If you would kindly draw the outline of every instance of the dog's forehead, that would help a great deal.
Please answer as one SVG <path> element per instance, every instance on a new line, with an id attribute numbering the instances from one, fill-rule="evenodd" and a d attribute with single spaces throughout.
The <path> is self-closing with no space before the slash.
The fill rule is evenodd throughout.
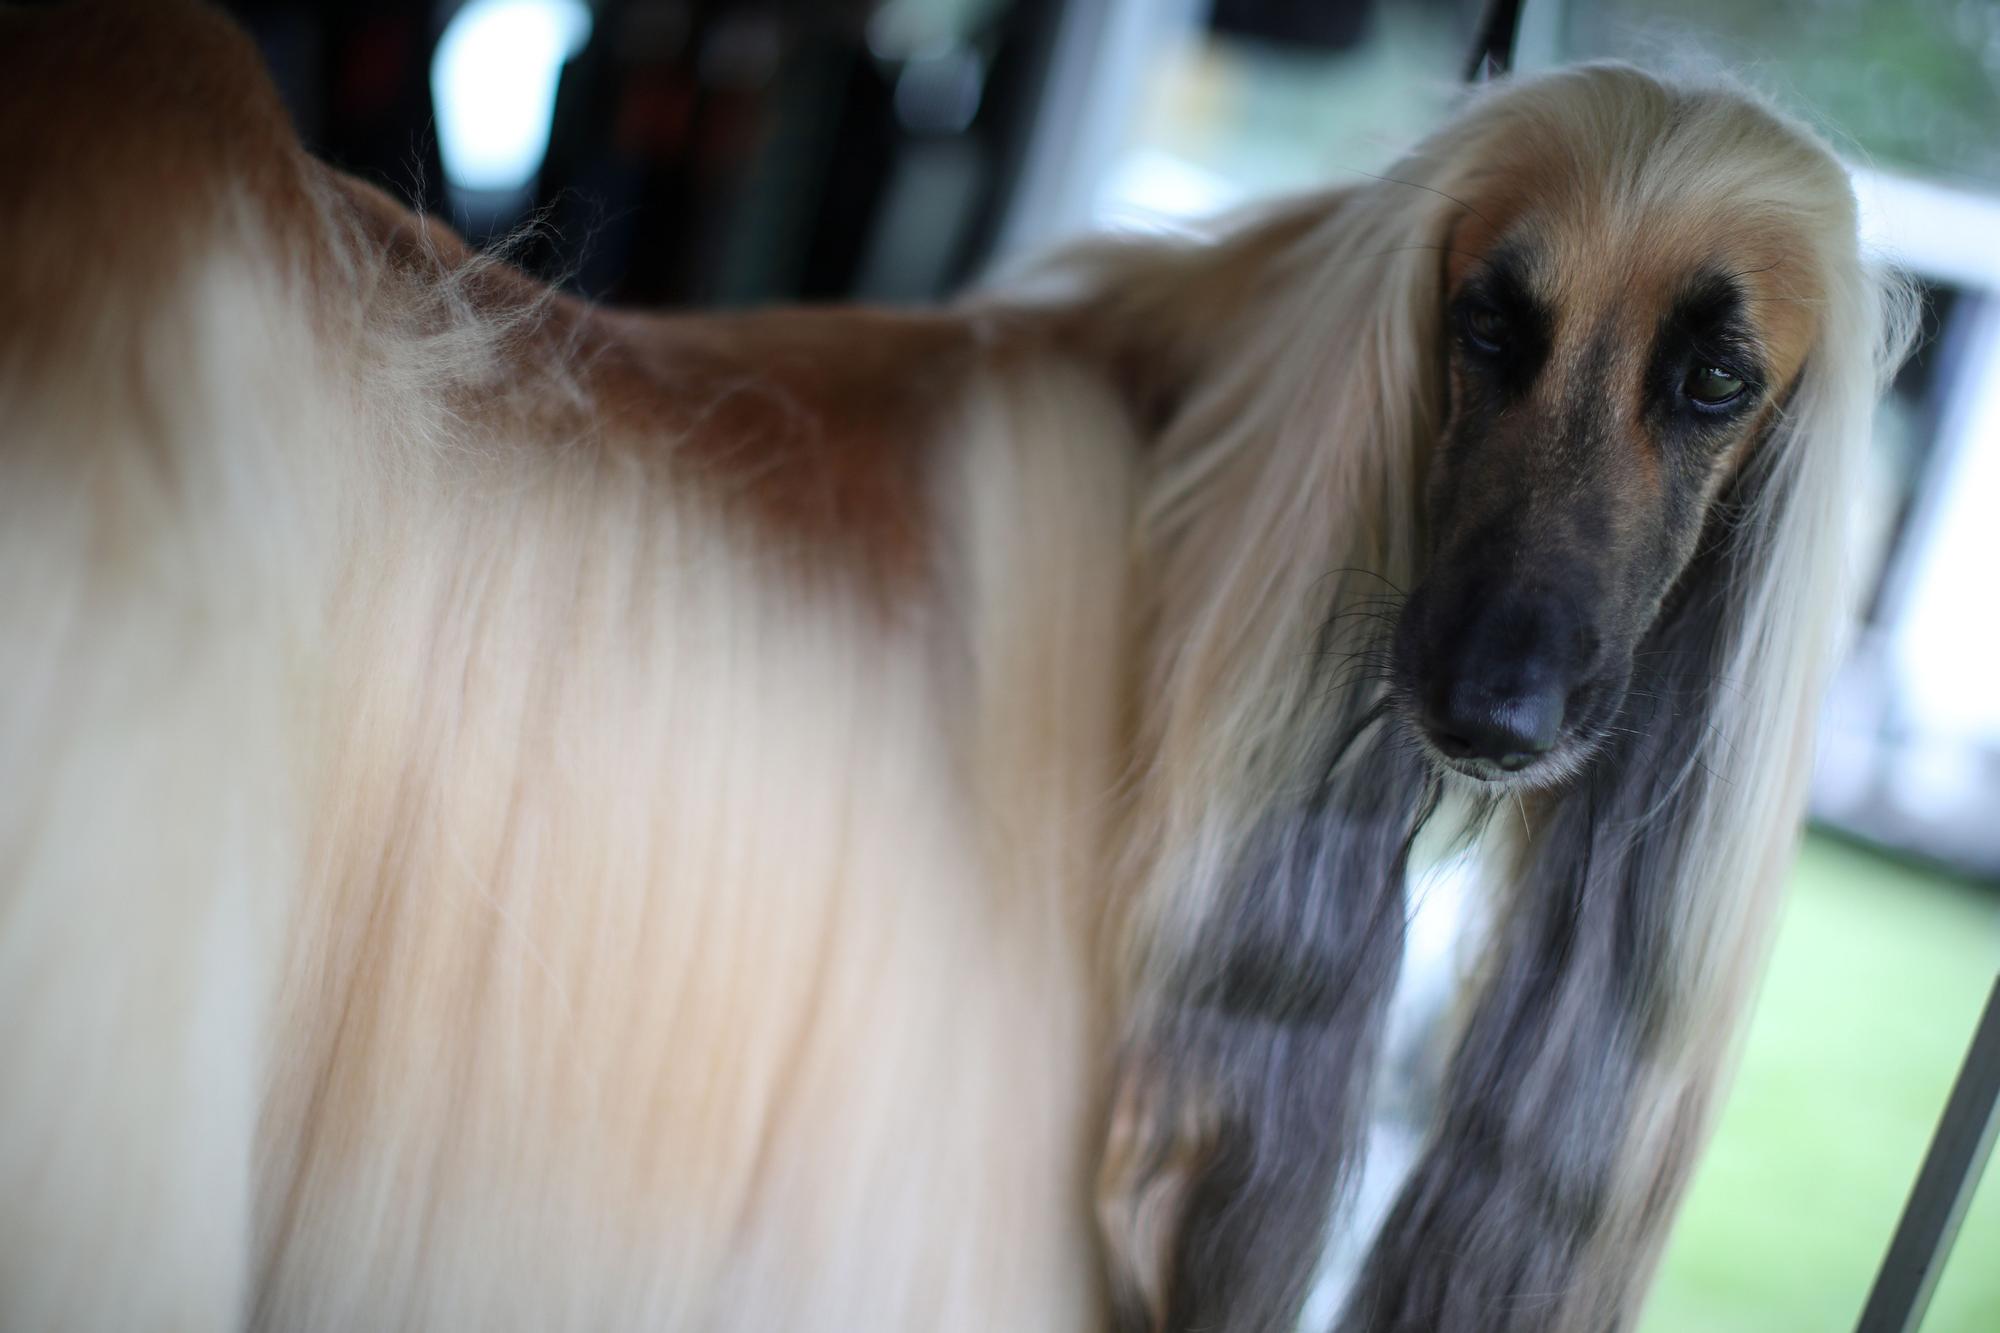
<path id="1" fill-rule="evenodd" d="M 1695 293 L 1723 279 L 1740 297 L 1737 308 L 1747 330 L 1765 347 L 1773 374 L 1786 380 L 1801 366 L 1814 338 L 1821 290 L 1804 221 L 1767 208 L 1740 206 L 1733 199 L 1690 195 L 1639 200 L 1573 188 L 1522 189 L 1518 187 L 1470 200 L 1447 245 L 1447 278 L 1454 292 L 1502 266 L 1546 310 L 1556 339 L 1600 337 L 1605 329 L 1627 330 L 1634 342 L 1647 337 Z"/>

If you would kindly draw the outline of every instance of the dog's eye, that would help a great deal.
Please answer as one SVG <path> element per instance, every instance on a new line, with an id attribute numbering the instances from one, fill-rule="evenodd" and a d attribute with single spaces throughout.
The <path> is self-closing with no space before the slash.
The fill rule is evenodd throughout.
<path id="1" fill-rule="evenodd" d="M 1696 367 L 1690 371 L 1683 385 L 1683 391 L 1695 405 L 1705 408 L 1718 408 L 1733 402 L 1742 395 L 1746 387 L 1745 381 L 1722 367 L 1708 365 Z"/>
<path id="2" fill-rule="evenodd" d="M 1500 312 L 1489 306 L 1473 305 L 1464 310 L 1463 321 L 1468 338 L 1476 347 L 1489 352 L 1499 352 L 1506 341 L 1508 331 L 1506 319 Z"/>

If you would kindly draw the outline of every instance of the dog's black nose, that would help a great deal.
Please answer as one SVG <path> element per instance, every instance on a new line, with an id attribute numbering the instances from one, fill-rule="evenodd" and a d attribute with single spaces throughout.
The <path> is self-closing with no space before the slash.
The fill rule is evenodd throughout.
<path id="1" fill-rule="evenodd" d="M 1522 692 L 1496 693 L 1477 680 L 1460 680 L 1444 692 L 1440 707 L 1425 710 L 1424 723 L 1433 743 L 1448 757 L 1490 760 L 1505 771 L 1519 771 L 1555 746 L 1560 733 L 1565 711 L 1564 691 L 1555 684 Z"/>
<path id="2" fill-rule="evenodd" d="M 1571 597 L 1553 589 L 1492 590 L 1468 587 L 1450 613 L 1431 621 L 1439 628 L 1419 690 L 1422 725 L 1439 752 L 1454 759 L 1484 760 L 1507 772 L 1523 770 L 1557 745 L 1563 733 L 1567 702 L 1586 668 L 1595 635 L 1583 631 Z"/>

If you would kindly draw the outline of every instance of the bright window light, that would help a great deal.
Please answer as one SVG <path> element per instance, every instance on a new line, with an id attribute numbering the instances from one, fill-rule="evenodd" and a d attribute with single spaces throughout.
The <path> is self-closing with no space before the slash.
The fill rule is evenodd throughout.
<path id="1" fill-rule="evenodd" d="M 431 74 L 439 143 L 444 171 L 451 185 L 470 191 L 512 191 L 529 186 L 544 160 L 550 139 L 557 82 L 562 63 L 582 47 L 591 29 L 591 12 L 583 0 L 470 0 L 450 20 L 435 51 Z"/>

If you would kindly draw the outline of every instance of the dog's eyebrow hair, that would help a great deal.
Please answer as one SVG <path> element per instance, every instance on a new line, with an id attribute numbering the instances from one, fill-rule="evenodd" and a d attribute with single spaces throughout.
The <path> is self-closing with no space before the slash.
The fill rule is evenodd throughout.
<path id="1" fill-rule="evenodd" d="M 1502 243 L 1489 251 L 1484 263 L 1467 285 L 1480 289 L 1488 296 L 1513 300 L 1530 305 L 1540 305 L 1531 277 L 1535 266 L 1533 248 L 1517 240 Z"/>
<path id="2" fill-rule="evenodd" d="M 1672 340 L 1701 349 L 1708 355 L 1729 355 L 1737 370 L 1750 379 L 1761 381 L 1767 370 L 1761 335 L 1749 316 L 1750 296 L 1736 275 L 1708 269 L 1691 276 L 1675 299 L 1659 328 L 1656 345 L 1663 348 Z"/>
<path id="3" fill-rule="evenodd" d="M 1670 309 L 1669 322 L 1673 327 L 1690 333 L 1713 329 L 1730 324 L 1741 325 L 1747 296 L 1735 275 L 1715 271 L 1702 271 L 1690 279 L 1677 295 Z"/>

